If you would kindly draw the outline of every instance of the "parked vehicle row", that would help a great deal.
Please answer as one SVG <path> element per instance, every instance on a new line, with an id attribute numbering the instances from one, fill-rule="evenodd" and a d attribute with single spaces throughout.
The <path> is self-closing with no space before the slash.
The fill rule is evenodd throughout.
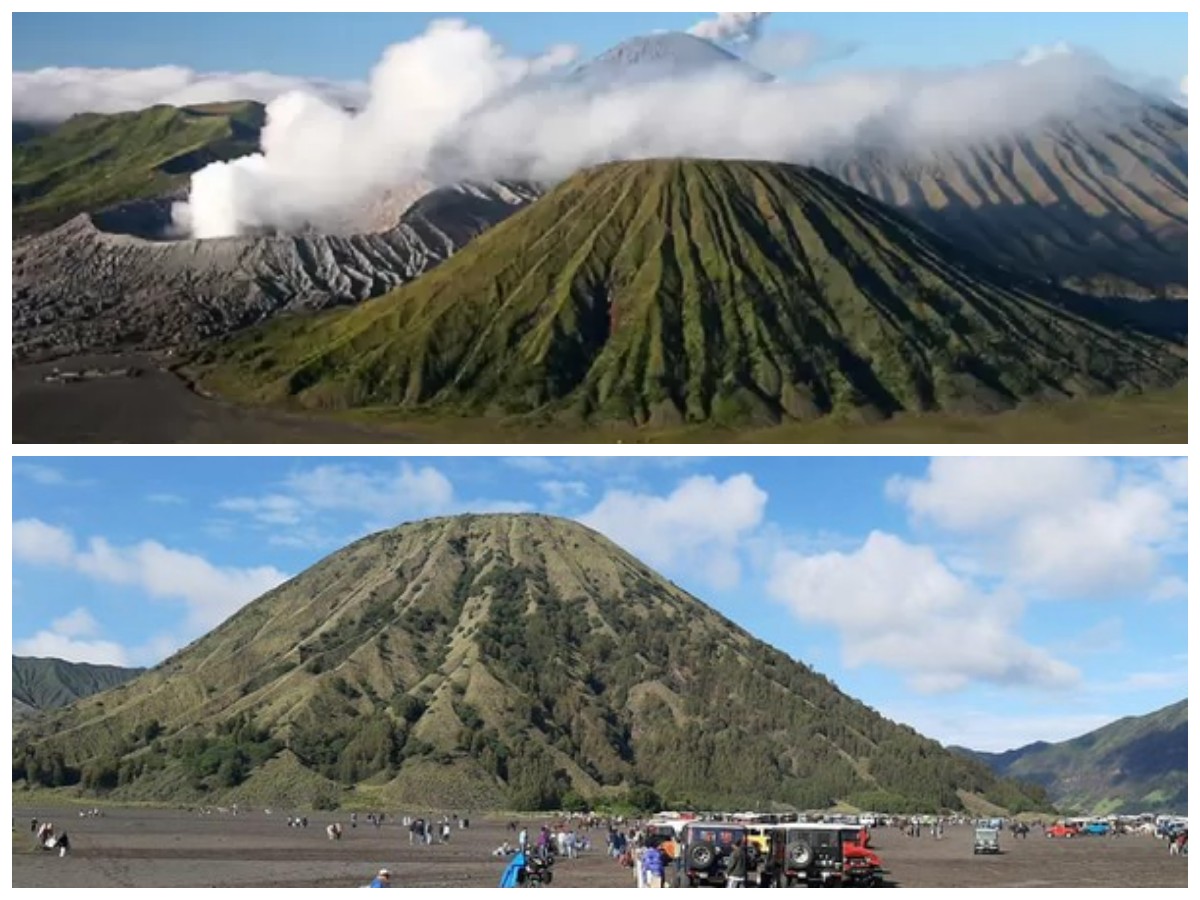
<path id="1" fill-rule="evenodd" d="M 727 886 L 730 876 L 730 864 L 740 849 L 739 873 L 744 863 L 747 883 L 762 887 L 835 886 L 880 886 L 886 873 L 881 858 L 869 846 L 869 831 L 864 827 L 832 823 L 745 824 L 724 822 L 689 821 L 650 823 L 648 839 L 657 846 L 671 846 L 680 855 L 681 864 L 676 867 L 676 887 Z"/>

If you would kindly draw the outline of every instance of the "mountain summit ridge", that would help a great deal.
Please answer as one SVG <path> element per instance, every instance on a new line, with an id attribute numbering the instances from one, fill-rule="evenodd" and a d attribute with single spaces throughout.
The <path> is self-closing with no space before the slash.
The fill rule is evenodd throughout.
<path id="1" fill-rule="evenodd" d="M 188 801 L 216 795 L 233 802 L 335 803 L 346 797 L 492 808 L 557 808 L 572 798 L 609 799 L 641 786 L 664 800 L 703 808 L 777 804 L 805 808 L 847 799 L 870 807 L 957 808 L 977 797 L 1011 808 L 1033 808 L 1044 801 L 850 699 L 813 670 L 766 645 L 579 522 L 536 515 L 497 515 L 422 520 L 360 539 L 250 604 L 205 636 L 128 685 L 79 702 L 29 726 L 14 749 L 14 780 L 77 779 L 116 798 Z"/>
<path id="2" fill-rule="evenodd" d="M 661 427 L 702 421 L 733 426 L 836 414 L 875 417 L 906 411 L 991 412 L 1024 402 L 1166 385 L 1181 377 L 1187 366 L 1168 344 L 1104 323 L 1076 297 L 988 265 L 879 203 L 815 169 L 776 163 L 674 159 L 605 164 L 573 176 L 412 285 L 339 314 L 277 323 L 250 332 L 209 354 L 208 386 L 235 399 L 325 409 L 383 407 L 495 416 L 527 415 L 573 422 L 614 420 Z"/>

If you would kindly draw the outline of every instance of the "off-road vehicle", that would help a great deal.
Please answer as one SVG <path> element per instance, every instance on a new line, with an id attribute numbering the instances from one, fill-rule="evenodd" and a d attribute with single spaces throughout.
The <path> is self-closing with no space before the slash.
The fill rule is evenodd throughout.
<path id="1" fill-rule="evenodd" d="M 768 859 L 763 862 L 760 884 L 778 887 L 806 886 L 810 887 L 851 885 L 860 886 L 876 886 L 882 884 L 885 872 L 878 856 L 866 846 L 861 837 L 861 829 L 832 823 L 796 823 L 772 829 Z"/>
<path id="2" fill-rule="evenodd" d="M 682 833 L 683 849 L 683 866 L 677 887 L 699 887 L 704 885 L 725 886 L 727 881 L 726 863 L 737 842 L 742 841 L 747 857 L 747 875 L 758 869 L 760 860 L 757 850 L 749 843 L 747 830 L 743 825 L 721 822 L 692 822 L 687 824 Z"/>

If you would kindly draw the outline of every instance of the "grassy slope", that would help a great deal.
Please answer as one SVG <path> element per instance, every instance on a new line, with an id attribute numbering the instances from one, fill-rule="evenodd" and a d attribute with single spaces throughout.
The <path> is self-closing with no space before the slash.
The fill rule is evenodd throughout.
<path id="1" fill-rule="evenodd" d="M 346 422 L 347 430 L 338 439 L 349 443 L 387 441 L 398 443 L 777 443 L 781 444 L 838 443 L 854 444 L 913 443 L 1060 444 L 1083 443 L 1187 443 L 1187 387 L 1185 383 L 1160 391 L 1032 405 L 999 414 L 969 416 L 938 413 L 897 416 L 881 422 L 859 422 L 831 416 L 809 423 L 785 423 L 777 426 L 741 428 L 698 425 L 669 428 L 651 428 L 615 425 L 598 428 L 555 422 L 534 423 L 518 420 L 411 413 L 384 408 L 312 416 L 325 430 Z M 302 442 L 306 439 L 272 434 L 271 439 Z"/>
<path id="2" fill-rule="evenodd" d="M 64 706 L 77 699 L 101 692 L 121 684 L 137 676 L 144 670 L 111 666 L 73 663 L 58 659 L 12 656 L 13 700 L 29 707 L 34 711 L 52 709 Z"/>
<path id="3" fill-rule="evenodd" d="M 206 386 L 237 400 L 324 409 L 383 407 L 570 423 L 620 422 L 666 427 L 695 423 L 744 426 L 816 419 L 827 413 L 871 418 L 903 411 L 987 412 L 1012 406 L 1018 398 L 1056 398 L 1167 384 L 1181 376 L 1186 365 L 1164 344 L 1100 325 L 963 254 L 881 205 L 814 171 L 792 166 L 755 163 L 662 161 L 605 166 L 580 174 L 476 242 L 436 271 L 396 292 L 348 311 L 271 323 L 202 358 Z"/>
<path id="4" fill-rule="evenodd" d="M 977 754 L 1004 775 L 1044 785 L 1061 809 L 1090 814 L 1105 814 L 1115 812 L 1178 812 L 1187 810 L 1187 704 L 1185 700 L 1146 716 L 1125 718 L 1081 737 L 1056 744 L 1038 744 L 1001 754 Z"/>
<path id="5" fill-rule="evenodd" d="M 961 759 L 856 702 L 809 668 L 762 643 L 581 525 L 539 516 L 473 516 L 419 522 L 361 540 L 247 606 L 211 633 L 135 681 L 35 723 L 25 741 L 30 753 L 87 769 L 106 759 L 125 773 L 114 798 L 189 801 L 204 796 L 305 805 L 354 784 L 355 796 L 385 801 L 501 808 L 543 786 L 602 798 L 641 780 L 672 799 L 700 804 L 784 803 L 808 807 L 843 799 L 867 805 L 955 805 L 960 791 L 1007 804 L 1024 798 L 978 763 Z M 213 769 L 223 741 L 260 730 L 280 742 L 235 785 L 220 782 Z M 144 730 L 153 719 L 162 731 L 148 740 Z"/>
<path id="6" fill-rule="evenodd" d="M 13 222 L 15 234 L 48 230 L 82 212 L 94 211 L 123 202 L 162 195 L 185 185 L 190 174 L 210 162 L 249 154 L 256 150 L 264 113 L 262 105 L 246 102 L 181 108 L 157 106 L 137 112 L 110 115 L 86 114 L 74 117 L 47 134 L 31 138 L 13 148 Z"/>

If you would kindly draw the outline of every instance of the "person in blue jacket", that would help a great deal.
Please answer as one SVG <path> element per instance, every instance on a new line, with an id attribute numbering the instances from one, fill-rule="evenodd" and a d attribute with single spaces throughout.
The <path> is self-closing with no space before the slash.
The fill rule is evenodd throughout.
<path id="1" fill-rule="evenodd" d="M 383 868 L 378 873 L 374 880 L 369 885 L 370 888 L 391 888 L 389 869 Z"/>
<path id="2" fill-rule="evenodd" d="M 515 888 L 520 886 L 521 882 L 521 874 L 523 873 L 527 863 L 526 853 L 522 852 L 517 852 L 510 861 L 503 874 L 499 884 L 499 888 Z"/>

